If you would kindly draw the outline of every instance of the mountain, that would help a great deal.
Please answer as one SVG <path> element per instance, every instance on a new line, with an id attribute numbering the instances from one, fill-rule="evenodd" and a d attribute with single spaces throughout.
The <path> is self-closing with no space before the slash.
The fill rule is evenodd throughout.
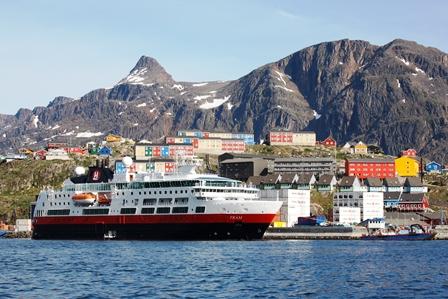
<path id="1" fill-rule="evenodd" d="M 39 146 L 51 140 L 78 143 L 110 133 L 120 134 L 138 140 L 143 139 L 162 140 L 164 136 L 171 135 L 178 129 L 199 129 L 255 132 L 256 138 L 262 139 L 271 128 L 284 128 L 292 130 L 315 130 L 321 139 L 331 133 L 339 143 L 358 140 L 379 145 L 389 154 L 398 154 L 401 149 L 412 147 L 427 158 L 443 160 L 448 149 L 448 55 L 434 48 L 425 47 L 414 42 L 397 39 L 383 46 L 373 45 L 365 41 L 343 40 L 323 43 L 306 48 L 275 62 L 267 64 L 236 80 L 230 81 L 192 82 L 177 82 L 154 58 L 142 56 L 128 75 L 111 88 L 93 90 L 79 99 L 57 97 L 46 107 L 37 107 L 32 110 L 20 109 L 14 116 L 0 115 L 0 150 L 6 151 L 23 146 Z"/>

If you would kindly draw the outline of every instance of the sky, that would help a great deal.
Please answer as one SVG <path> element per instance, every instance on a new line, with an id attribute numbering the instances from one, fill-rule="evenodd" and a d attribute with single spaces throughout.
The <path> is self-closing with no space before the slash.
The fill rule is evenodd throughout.
<path id="1" fill-rule="evenodd" d="M 263 65 L 280 59 L 305 47 L 322 42 L 347 38 L 365 40 L 377 45 L 383 45 L 396 38 L 407 39 L 448 52 L 448 20 L 446 16 L 448 1 L 387 0 L 365 1 L 354 0 L 336 1 L 273 0 L 269 1 L 236 0 L 206 1 L 199 0 L 179 1 L 172 0 L 150 1 L 79 0 L 75 1 L 49 0 L 0 0 L 0 114 L 15 114 L 19 108 L 32 108 L 46 105 L 57 96 L 79 97 L 96 88 L 111 87 L 128 74 L 141 55 L 154 57 L 178 81 L 203 81 L 236 79 Z"/>

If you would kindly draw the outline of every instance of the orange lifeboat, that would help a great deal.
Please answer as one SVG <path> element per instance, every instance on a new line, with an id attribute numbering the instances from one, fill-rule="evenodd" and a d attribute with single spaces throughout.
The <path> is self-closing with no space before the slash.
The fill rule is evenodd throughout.
<path id="1" fill-rule="evenodd" d="M 95 202 L 96 198 L 96 195 L 93 193 L 77 193 L 72 196 L 72 200 L 76 203 L 82 205 L 89 205 Z"/>
<path id="2" fill-rule="evenodd" d="M 110 199 L 107 194 L 101 193 L 99 194 L 98 195 L 98 204 L 103 205 L 110 205 L 111 200 Z"/>

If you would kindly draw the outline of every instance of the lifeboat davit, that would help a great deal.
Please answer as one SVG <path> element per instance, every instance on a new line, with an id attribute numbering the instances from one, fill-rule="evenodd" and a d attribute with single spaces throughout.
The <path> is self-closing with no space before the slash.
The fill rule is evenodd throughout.
<path id="1" fill-rule="evenodd" d="M 96 198 L 96 195 L 93 193 L 77 193 L 72 196 L 72 200 L 76 203 L 82 205 L 89 205 L 95 202 Z"/>

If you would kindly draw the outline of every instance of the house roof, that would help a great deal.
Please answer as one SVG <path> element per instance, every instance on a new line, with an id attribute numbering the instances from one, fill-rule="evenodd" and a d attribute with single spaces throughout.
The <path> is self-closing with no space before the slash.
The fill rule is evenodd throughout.
<path id="1" fill-rule="evenodd" d="M 405 181 L 404 186 L 413 187 L 422 187 L 424 186 L 420 179 L 417 177 L 407 177 Z"/>
<path id="2" fill-rule="evenodd" d="M 389 187 L 400 187 L 402 186 L 397 177 L 392 177 L 394 178 L 387 178 L 383 180 L 383 185 Z"/>
<path id="3" fill-rule="evenodd" d="M 330 185 L 332 180 L 333 180 L 334 176 L 332 175 L 325 174 L 325 175 L 320 176 L 318 182 L 315 184 L 320 185 Z"/>
<path id="4" fill-rule="evenodd" d="M 382 187 L 383 185 L 380 179 L 378 178 L 373 177 L 369 177 L 365 180 L 365 184 L 370 187 Z"/>
<path id="5" fill-rule="evenodd" d="M 311 180 L 314 175 L 309 173 L 307 174 L 300 174 L 298 180 L 297 179 L 297 184 L 303 185 L 305 184 L 309 184 Z"/>
<path id="6" fill-rule="evenodd" d="M 290 157 L 288 158 L 277 158 L 276 157 L 275 162 L 292 162 L 296 161 L 301 162 L 334 162 L 336 161 L 332 158 L 320 157 Z"/>
<path id="7" fill-rule="evenodd" d="M 281 176 L 281 183 L 288 183 L 290 184 L 295 183 L 296 179 L 296 173 L 282 173 Z"/>
<path id="8" fill-rule="evenodd" d="M 343 176 L 338 183 L 338 186 L 345 187 L 349 187 L 353 186 L 354 180 L 355 182 L 356 177 L 352 176 Z"/>
<path id="9" fill-rule="evenodd" d="M 375 159 L 372 158 L 368 159 L 345 159 L 350 163 L 362 162 L 367 163 L 393 163 L 395 160 L 393 158 L 389 158 Z"/>
<path id="10" fill-rule="evenodd" d="M 219 163 L 223 164 L 238 163 L 254 163 L 258 161 L 264 161 L 264 159 L 260 158 L 235 158 L 233 159 L 228 159 L 221 162 Z"/>
<path id="11" fill-rule="evenodd" d="M 400 197 L 400 192 L 384 192 L 383 194 L 384 200 L 393 199 L 399 199 Z"/>
<path id="12" fill-rule="evenodd" d="M 422 202 L 424 197 L 424 193 L 402 193 L 400 200 L 400 202 L 405 202 L 420 203 Z"/>
<path id="13" fill-rule="evenodd" d="M 231 156 L 234 158 L 232 159 L 239 158 L 258 158 L 270 160 L 274 160 L 275 158 L 275 156 L 263 156 L 255 154 L 243 153 L 231 153 L 227 152 L 218 156 L 219 158 L 227 156 Z"/>

